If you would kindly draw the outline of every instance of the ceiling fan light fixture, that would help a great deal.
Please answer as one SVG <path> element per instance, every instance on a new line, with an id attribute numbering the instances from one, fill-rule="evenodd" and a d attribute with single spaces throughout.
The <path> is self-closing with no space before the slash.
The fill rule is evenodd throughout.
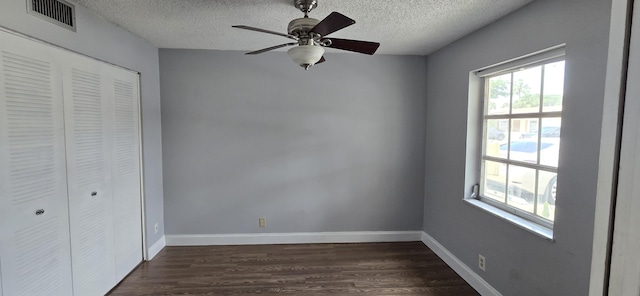
<path id="1" fill-rule="evenodd" d="M 321 59 L 325 52 L 324 48 L 320 46 L 312 45 L 301 45 L 289 49 L 288 54 L 294 62 L 307 70 L 312 66 L 316 64 Z"/>

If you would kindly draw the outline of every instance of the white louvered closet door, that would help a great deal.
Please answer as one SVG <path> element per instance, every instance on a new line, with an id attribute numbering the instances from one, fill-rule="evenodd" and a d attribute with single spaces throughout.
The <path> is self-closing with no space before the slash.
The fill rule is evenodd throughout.
<path id="1" fill-rule="evenodd" d="M 112 101 L 107 90 L 111 87 L 104 78 L 103 64 L 91 59 L 65 52 L 63 74 L 65 114 L 70 225 L 74 294 L 83 296 L 104 295 L 116 284 L 114 243 L 112 186 L 111 171 L 111 119 L 110 112 Z"/>
<path id="2" fill-rule="evenodd" d="M 109 87 L 113 100 L 111 114 L 113 123 L 111 136 L 112 152 L 112 173 L 113 195 L 114 228 L 115 242 L 116 275 L 117 281 L 121 280 L 142 261 L 142 232 L 140 165 L 138 102 L 139 93 L 138 88 L 138 74 L 114 67 L 109 66 L 106 70 Z"/>
<path id="3" fill-rule="evenodd" d="M 43 46 L 33 46 L 33 42 L 0 30 L 0 258 L 3 295 L 72 295 L 70 254 L 64 131 L 61 78 L 59 69 L 53 61 L 53 50 Z"/>

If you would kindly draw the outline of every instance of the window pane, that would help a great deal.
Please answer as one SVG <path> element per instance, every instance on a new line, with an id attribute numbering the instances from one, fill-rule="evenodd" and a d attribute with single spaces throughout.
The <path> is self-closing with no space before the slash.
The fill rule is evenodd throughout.
<path id="1" fill-rule="evenodd" d="M 543 112 L 562 111 L 562 104 L 564 88 L 564 76 L 565 62 L 563 61 L 549 64 L 544 66 L 544 83 Z"/>
<path id="2" fill-rule="evenodd" d="M 539 118 L 514 118 L 511 122 L 511 140 L 533 139 L 537 139 L 538 137 L 539 122 Z"/>
<path id="3" fill-rule="evenodd" d="M 481 195 L 495 200 L 504 203 L 506 195 L 506 166 L 505 164 L 489 161 L 484 161 L 483 169 L 484 169 L 483 175 L 484 177 Z"/>
<path id="4" fill-rule="evenodd" d="M 503 75 L 494 77 L 489 79 L 489 97 L 487 109 L 487 114 L 491 115 L 496 114 L 509 114 L 509 109 L 511 89 L 511 73 Z"/>
<path id="5" fill-rule="evenodd" d="M 500 127 L 500 120 L 487 120 L 485 125 L 487 127 L 485 143 L 485 153 L 487 156 L 500 157 L 506 157 L 501 155 L 499 150 L 500 144 L 506 142 L 506 134 Z"/>
<path id="6" fill-rule="evenodd" d="M 555 173 L 544 171 L 539 171 L 538 198 L 537 215 L 546 219 L 552 220 L 553 222 L 555 215 L 556 190 L 557 184 L 557 174 Z"/>
<path id="7" fill-rule="evenodd" d="M 554 167 L 558 166 L 559 153 L 560 141 L 560 128 L 561 118 L 542 118 L 541 140 L 540 159 L 540 164 Z"/>
<path id="8" fill-rule="evenodd" d="M 512 113 L 516 114 L 525 113 L 535 113 L 539 112 L 540 101 L 542 66 L 532 68 L 521 71 L 514 72 L 513 76 L 512 95 Z"/>
<path id="9" fill-rule="evenodd" d="M 561 126 L 561 119 L 560 117 L 557 117 L 553 118 L 544 118 L 542 121 L 542 138 L 560 138 Z"/>
<path id="10" fill-rule="evenodd" d="M 509 150 L 509 159 L 512 160 L 520 161 L 537 164 L 538 156 L 538 132 L 537 128 L 539 119 L 535 118 L 528 118 L 524 119 L 513 119 L 512 124 L 511 139 L 514 139 L 508 145 L 501 145 L 500 149 L 503 154 L 506 154 Z M 532 130 L 536 132 L 528 132 Z"/>
<path id="11" fill-rule="evenodd" d="M 534 203 L 535 186 L 536 170 L 509 164 L 508 177 L 508 195 L 507 204 L 527 212 L 533 213 Z"/>

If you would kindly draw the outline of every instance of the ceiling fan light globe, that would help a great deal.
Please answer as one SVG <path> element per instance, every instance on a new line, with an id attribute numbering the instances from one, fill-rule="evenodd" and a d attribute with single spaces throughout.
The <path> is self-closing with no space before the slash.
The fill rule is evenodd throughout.
<path id="1" fill-rule="evenodd" d="M 326 51 L 321 46 L 309 45 L 301 45 L 291 48 L 288 52 L 288 54 L 295 63 L 301 66 L 305 67 L 305 65 L 312 66 L 316 64 L 322 57 Z"/>

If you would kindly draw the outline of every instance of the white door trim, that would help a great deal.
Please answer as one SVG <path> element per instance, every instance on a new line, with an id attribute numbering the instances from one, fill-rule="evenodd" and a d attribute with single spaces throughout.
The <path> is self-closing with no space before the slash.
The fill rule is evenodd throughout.
<path id="1" fill-rule="evenodd" d="M 138 141 L 139 145 L 139 160 L 140 194 L 141 212 L 142 242 L 142 246 L 143 261 L 150 261 L 156 254 L 150 254 L 147 230 L 146 205 L 146 194 L 144 178 L 145 177 L 144 170 L 144 152 L 143 145 L 142 112 L 142 85 L 141 74 L 137 71 L 138 81 L 138 96 L 137 100 L 138 106 L 138 126 L 139 136 Z"/>
<path id="2" fill-rule="evenodd" d="M 608 295 L 640 295 L 640 243 L 640 231 L 637 227 L 640 223 L 640 197 L 640 154 L 638 150 L 640 146 L 640 119 L 637 114 L 640 110 L 640 85 L 636 82 L 640 81 L 640 23 L 633 21 L 629 43 L 629 57 L 627 73 L 627 85 L 624 103 L 624 112 L 617 193 L 615 204 L 615 211 L 611 252 Z M 640 5 L 635 5 L 633 9 L 633 16 L 640 16 Z"/>
<path id="3" fill-rule="evenodd" d="M 627 35 L 630 29 L 631 17 L 629 13 L 633 0 L 612 0 L 612 6 L 607 69 L 603 108 L 603 112 L 598 175 L 592 256 L 589 296 L 603 295 L 608 277 L 612 208 L 615 198 L 614 194 L 617 184 L 619 158 L 620 128 L 621 119 L 620 115 L 625 88 L 628 51 Z"/>

